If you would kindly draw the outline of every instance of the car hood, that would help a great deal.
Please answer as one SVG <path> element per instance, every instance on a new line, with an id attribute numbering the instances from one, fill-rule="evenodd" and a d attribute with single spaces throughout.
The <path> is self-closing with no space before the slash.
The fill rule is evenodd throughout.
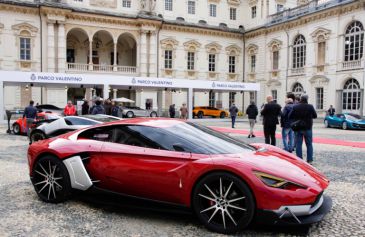
<path id="1" fill-rule="evenodd" d="M 265 144 L 250 144 L 258 149 L 252 153 L 237 154 L 225 155 L 226 161 L 230 160 L 233 167 L 239 167 L 243 163 L 245 167 L 249 167 L 253 171 L 257 171 L 262 172 L 288 180 L 305 186 L 312 190 L 316 193 L 320 192 L 329 185 L 329 180 L 315 168 L 296 156 L 281 149 L 280 148 Z M 240 158 L 239 160 L 235 159 L 226 159 L 229 157 L 234 158 Z"/>
<path id="2" fill-rule="evenodd" d="M 352 123 L 361 124 L 365 124 L 365 119 L 359 120 L 350 120 L 348 119 L 347 121 Z"/>

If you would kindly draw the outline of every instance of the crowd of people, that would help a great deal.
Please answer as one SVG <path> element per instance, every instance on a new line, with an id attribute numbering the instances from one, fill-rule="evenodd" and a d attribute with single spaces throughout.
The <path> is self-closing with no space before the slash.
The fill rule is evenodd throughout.
<path id="1" fill-rule="evenodd" d="M 91 115 L 99 114 L 103 114 L 110 115 L 118 117 L 122 111 L 122 105 L 116 103 L 110 99 L 108 99 L 104 101 L 100 99 L 96 99 L 92 101 L 92 106 L 90 106 L 90 102 L 88 100 L 84 100 L 83 104 L 81 106 L 81 113 L 82 115 L 93 114 Z M 73 105 L 72 101 L 68 101 L 68 102 L 63 111 L 64 116 L 73 116 L 78 115 L 77 110 L 75 105 Z"/>
<path id="2" fill-rule="evenodd" d="M 183 103 L 181 108 L 180 109 L 180 117 L 178 118 L 186 120 L 188 119 L 188 109 L 186 103 Z M 169 110 L 169 114 L 170 118 L 175 118 L 176 114 L 176 111 L 175 104 L 171 104 L 173 105 L 170 105 Z"/>
<path id="3" fill-rule="evenodd" d="M 270 144 L 276 147 L 276 133 L 277 125 L 280 125 L 282 129 L 282 138 L 284 150 L 285 150 L 291 153 L 295 150 L 298 157 L 303 158 L 302 149 L 303 139 L 307 148 L 307 163 L 313 163 L 313 135 L 312 131 L 313 123 L 313 119 L 317 118 L 317 114 L 312 104 L 308 104 L 308 96 L 304 95 L 297 97 L 292 93 L 288 93 L 285 101 L 285 105 L 283 108 L 275 101 L 271 95 L 267 96 L 266 103 L 262 105 L 260 112 L 262 118 L 264 135 L 266 144 Z M 248 116 L 250 128 L 248 138 L 252 138 L 255 137 L 254 132 L 254 128 L 259 112 L 255 102 L 252 101 L 246 110 L 246 115 Z M 234 104 L 229 109 L 232 121 L 232 128 L 234 128 L 236 118 L 238 109 Z M 328 111 L 328 115 L 332 116 L 335 114 L 335 110 L 332 105 Z"/>

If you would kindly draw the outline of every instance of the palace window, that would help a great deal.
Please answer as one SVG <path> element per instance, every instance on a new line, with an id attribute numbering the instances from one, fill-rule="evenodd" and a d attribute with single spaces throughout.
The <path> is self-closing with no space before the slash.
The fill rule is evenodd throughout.
<path id="1" fill-rule="evenodd" d="M 320 65 L 321 66 L 325 64 L 325 54 L 326 42 L 324 41 L 322 41 L 318 43 L 318 50 L 317 61 L 317 65 Z"/>
<path id="2" fill-rule="evenodd" d="M 215 72 L 216 70 L 216 55 L 214 54 L 209 54 L 209 66 L 208 64 L 209 68 L 209 72 Z"/>
<path id="3" fill-rule="evenodd" d="M 349 79 L 345 84 L 343 91 L 343 110 L 358 110 L 360 109 L 361 101 L 361 91 L 359 82 L 355 79 L 351 78 L 353 79 Z"/>
<path id="4" fill-rule="evenodd" d="M 273 98 L 273 100 L 277 102 L 277 98 L 278 98 L 277 94 L 277 90 L 271 90 L 271 94 Z"/>
<path id="5" fill-rule="evenodd" d="M 251 55 L 250 58 L 250 71 L 251 73 L 255 73 L 256 65 L 256 55 Z"/>
<path id="6" fill-rule="evenodd" d="M 257 10 L 256 6 L 252 6 L 254 7 L 251 7 L 251 16 L 252 20 L 254 18 L 256 18 L 256 8 Z"/>
<path id="7" fill-rule="evenodd" d="M 229 73 L 235 73 L 236 71 L 236 56 L 229 56 Z"/>
<path id="8" fill-rule="evenodd" d="M 188 14 L 195 14 L 196 6 L 195 5 L 195 1 L 188 1 Z"/>
<path id="9" fill-rule="evenodd" d="M 284 5 L 280 4 L 277 4 L 277 12 L 280 12 L 284 10 Z"/>
<path id="10" fill-rule="evenodd" d="M 32 39 L 28 38 L 21 37 L 20 40 L 20 60 L 31 60 L 31 40 Z"/>
<path id="11" fill-rule="evenodd" d="M 256 104 L 256 92 L 255 91 L 251 91 L 250 93 L 249 91 L 250 103 L 253 102 Z"/>
<path id="12" fill-rule="evenodd" d="M 295 38 L 293 48 L 293 62 L 292 67 L 295 68 L 302 68 L 305 66 L 306 60 L 306 43 L 305 39 L 303 35 L 299 35 Z"/>
<path id="13" fill-rule="evenodd" d="M 237 9 L 235 8 L 230 8 L 230 20 L 236 20 L 237 18 Z"/>
<path id="14" fill-rule="evenodd" d="M 165 61 L 165 69 L 172 69 L 172 50 L 165 50 L 164 63 Z"/>
<path id="15" fill-rule="evenodd" d="M 190 70 L 194 70 L 195 68 L 195 52 L 188 52 L 187 55 L 187 69 Z"/>
<path id="16" fill-rule="evenodd" d="M 168 11 L 173 11 L 173 0 L 165 0 L 165 10 Z"/>
<path id="17" fill-rule="evenodd" d="M 346 30 L 345 39 L 345 49 L 344 56 L 345 56 L 344 60 L 346 61 L 350 61 L 359 60 L 362 58 L 363 54 L 364 34 L 364 30 L 363 26 L 360 22 L 356 21 L 355 21 L 348 26 Z"/>
<path id="18" fill-rule="evenodd" d="M 272 69 L 274 70 L 278 70 L 279 66 L 279 52 L 280 51 L 276 50 L 272 52 Z"/>
<path id="19" fill-rule="evenodd" d="M 209 7 L 210 16 L 212 17 L 216 17 L 217 15 L 217 6 L 214 4 L 210 4 Z"/>
<path id="20" fill-rule="evenodd" d="M 323 90 L 324 92 L 323 88 L 316 88 L 316 109 L 321 110 L 323 110 L 323 93 L 324 95 Z"/>
<path id="21" fill-rule="evenodd" d="M 131 0 L 123 0 L 122 5 L 122 7 L 127 8 L 131 8 Z"/>
<path id="22" fill-rule="evenodd" d="M 299 83 L 295 83 L 297 84 L 294 84 L 292 91 L 295 95 L 296 96 L 301 96 L 304 92 L 303 86 Z"/>

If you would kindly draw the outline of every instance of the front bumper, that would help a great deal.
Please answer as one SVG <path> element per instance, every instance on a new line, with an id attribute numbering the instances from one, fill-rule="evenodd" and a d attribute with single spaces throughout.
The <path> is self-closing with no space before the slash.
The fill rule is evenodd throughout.
<path id="1" fill-rule="evenodd" d="M 315 223 L 321 221 L 327 213 L 329 213 L 332 207 L 332 200 L 329 196 L 323 195 L 323 201 L 320 207 L 315 211 L 308 215 L 297 215 L 289 209 L 283 216 L 283 213 L 278 213 L 274 211 L 264 210 L 258 210 L 256 216 L 256 222 L 271 225 L 306 225 Z"/>

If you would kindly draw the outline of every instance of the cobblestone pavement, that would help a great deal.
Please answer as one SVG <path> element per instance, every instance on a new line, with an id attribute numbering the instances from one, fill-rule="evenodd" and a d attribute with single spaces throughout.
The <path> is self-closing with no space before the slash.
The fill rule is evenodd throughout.
<path id="1" fill-rule="evenodd" d="M 102 204 L 81 198 L 71 200 L 65 203 L 55 205 L 42 202 L 38 199 L 29 180 L 26 158 L 27 143 L 26 137 L 11 135 L 6 135 L 4 127 L 0 125 L 0 236 L 224 236 L 207 231 L 192 215 L 153 211 L 137 208 L 127 208 L 122 206 Z M 236 236 L 340 236 L 356 236 L 361 237 L 365 236 L 365 210 L 364 206 L 365 194 L 365 162 L 364 149 L 327 145 L 315 145 L 315 166 L 332 181 L 325 193 L 333 198 L 333 208 L 323 221 L 310 227 L 296 228 L 285 228 L 258 226 L 250 228 Z M 262 138 L 248 139 L 242 135 L 237 138 L 252 142 L 262 142 Z M 365 132 L 358 135 L 357 139 L 365 140 Z"/>

